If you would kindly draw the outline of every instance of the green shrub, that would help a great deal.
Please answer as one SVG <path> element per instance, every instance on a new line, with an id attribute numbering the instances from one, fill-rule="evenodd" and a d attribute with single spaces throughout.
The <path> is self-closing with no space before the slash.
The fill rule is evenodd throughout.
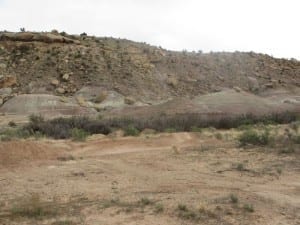
<path id="1" fill-rule="evenodd" d="M 154 202 L 149 199 L 145 197 L 144 197 L 140 199 L 139 203 L 143 206 L 144 206 L 148 205 L 153 204 L 153 203 Z"/>
<path id="2" fill-rule="evenodd" d="M 268 130 L 266 130 L 261 134 L 256 131 L 252 130 L 246 130 L 240 135 L 238 139 L 242 147 L 243 146 L 250 144 L 253 145 L 257 145 L 264 146 L 269 144 L 271 140 L 270 134 Z"/>
<path id="3" fill-rule="evenodd" d="M 140 132 L 139 130 L 132 125 L 129 125 L 128 127 L 124 129 L 124 133 L 125 131 L 124 135 L 127 136 L 138 136 Z"/>
<path id="4" fill-rule="evenodd" d="M 231 203 L 235 203 L 234 204 L 238 203 L 238 197 L 234 194 L 230 194 L 230 199 Z"/>
<path id="5" fill-rule="evenodd" d="M 26 138 L 30 137 L 30 133 L 27 131 L 22 129 L 16 128 L 10 128 L 5 130 L 0 133 L 0 140 L 3 141 L 10 141 L 17 138 Z"/>
<path id="6" fill-rule="evenodd" d="M 86 139 L 89 135 L 89 133 L 81 129 L 75 128 L 74 127 L 71 131 L 72 140 L 75 141 L 85 141 Z"/>
<path id="7" fill-rule="evenodd" d="M 177 208 L 179 209 L 177 210 L 184 211 L 188 211 L 188 209 L 186 205 L 182 204 L 178 204 Z"/>
<path id="8" fill-rule="evenodd" d="M 201 133 L 203 130 L 203 129 L 196 126 L 192 126 L 190 130 L 192 132 L 197 132 Z"/>
<path id="9" fill-rule="evenodd" d="M 161 204 L 159 203 L 155 205 L 154 212 L 156 213 L 160 213 L 164 211 L 164 206 Z"/>
<path id="10" fill-rule="evenodd" d="M 243 208 L 244 208 L 245 211 L 250 212 L 254 212 L 254 208 L 252 204 L 244 204 Z"/>
<path id="11" fill-rule="evenodd" d="M 164 132 L 169 133 L 175 133 L 176 131 L 176 129 L 174 128 L 166 128 L 164 131 Z"/>
<path id="12" fill-rule="evenodd" d="M 216 139 L 221 140 L 222 140 L 223 137 L 221 133 L 216 133 L 215 136 Z"/>

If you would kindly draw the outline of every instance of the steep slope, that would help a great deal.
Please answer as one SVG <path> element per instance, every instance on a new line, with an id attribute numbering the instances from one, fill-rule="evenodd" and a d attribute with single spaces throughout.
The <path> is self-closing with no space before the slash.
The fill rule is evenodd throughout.
<path id="1" fill-rule="evenodd" d="M 13 93 L 49 93 L 72 95 L 82 87 L 87 85 L 100 86 L 108 90 L 114 90 L 126 96 L 132 96 L 138 99 L 147 100 L 165 99 L 177 96 L 192 96 L 221 90 L 226 87 L 231 88 L 238 86 L 244 90 L 256 93 L 272 88 L 292 88 L 300 85 L 300 62 L 295 60 L 276 59 L 266 55 L 251 53 L 211 53 L 207 54 L 169 51 L 142 43 L 138 43 L 121 39 L 89 37 L 85 35 L 77 36 L 54 32 L 50 33 L 0 33 L 0 75 L 2 80 L 0 87 L 14 86 Z M 16 82 L 5 85 L 7 76 L 16 77 Z"/>

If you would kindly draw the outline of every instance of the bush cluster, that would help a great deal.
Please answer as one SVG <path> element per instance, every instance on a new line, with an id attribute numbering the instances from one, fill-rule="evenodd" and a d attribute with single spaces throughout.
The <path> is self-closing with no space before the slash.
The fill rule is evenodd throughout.
<path id="1" fill-rule="evenodd" d="M 93 120 L 86 117 L 57 118 L 50 120 L 44 120 L 44 118 L 40 116 L 34 115 L 30 116 L 30 120 L 29 124 L 22 128 L 27 131 L 33 135 L 37 133 L 40 133 L 47 136 L 52 137 L 56 139 L 66 139 L 72 137 L 76 139 L 82 139 L 88 134 L 86 133 L 93 134 L 107 134 L 111 132 L 110 128 L 102 122 L 98 120 Z"/>

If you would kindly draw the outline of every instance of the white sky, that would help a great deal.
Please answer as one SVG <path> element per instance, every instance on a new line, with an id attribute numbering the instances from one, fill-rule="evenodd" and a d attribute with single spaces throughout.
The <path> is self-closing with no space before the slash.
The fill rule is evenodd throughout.
<path id="1" fill-rule="evenodd" d="M 270 54 L 276 57 L 295 58 L 300 59 L 300 0 L 0 0 L 0 30 L 18 31 L 20 27 L 24 27 L 28 30 L 41 31 L 48 31 L 55 29 L 69 33 L 77 34 L 85 32 L 90 35 L 119 37 L 141 42 L 145 42 L 172 50 L 183 50 L 224 51 L 252 51 Z"/>

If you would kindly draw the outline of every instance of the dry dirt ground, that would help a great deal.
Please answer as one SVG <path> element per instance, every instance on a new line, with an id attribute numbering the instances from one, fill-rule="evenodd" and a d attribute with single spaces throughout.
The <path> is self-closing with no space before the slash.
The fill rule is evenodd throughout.
<path id="1" fill-rule="evenodd" d="M 120 224 L 132 225 L 149 224 L 153 225 L 224 224 L 295 225 L 300 223 L 300 159 L 297 153 L 281 154 L 275 151 L 260 148 L 240 149 L 235 140 L 236 131 L 207 131 L 200 133 L 167 133 L 134 137 L 92 136 L 85 142 L 74 142 L 67 140 L 56 141 L 47 139 L 3 142 L 0 145 L 0 225 L 30 224 L 65 225 L 76 224 L 97 225 Z"/>

